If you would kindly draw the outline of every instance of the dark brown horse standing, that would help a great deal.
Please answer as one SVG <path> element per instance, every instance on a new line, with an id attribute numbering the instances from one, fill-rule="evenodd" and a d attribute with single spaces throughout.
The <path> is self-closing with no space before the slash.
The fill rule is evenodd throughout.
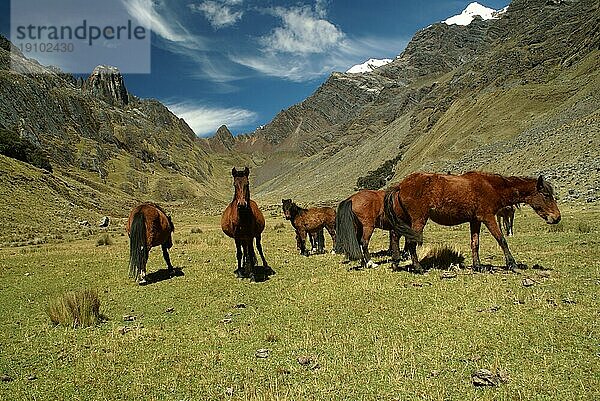
<path id="1" fill-rule="evenodd" d="M 422 233 L 428 218 L 441 225 L 451 226 L 466 223 L 470 223 L 472 257 L 474 270 L 482 270 L 479 255 L 479 236 L 482 222 L 486 226 L 504 252 L 507 268 L 513 270 L 518 266 L 509 250 L 507 242 L 496 222 L 495 215 L 503 207 L 520 203 L 525 203 L 531 206 L 537 214 L 549 224 L 555 224 L 560 221 L 561 215 L 553 195 L 553 188 L 543 178 L 507 177 L 496 174 L 480 172 L 469 172 L 459 176 L 428 173 L 414 173 L 408 176 L 399 184 L 388 192 L 385 199 L 385 212 L 394 227 L 405 231 L 408 225 L 418 235 L 409 240 L 408 246 L 414 269 L 418 272 L 422 271 L 416 253 L 416 243 L 422 241 Z"/>
<path id="2" fill-rule="evenodd" d="M 307 234 L 315 234 L 317 246 L 323 246 L 318 244 L 320 240 L 318 236 L 324 227 L 328 232 L 332 239 L 334 250 L 336 241 L 335 220 L 336 213 L 334 209 L 329 207 L 321 207 L 306 209 L 300 207 L 290 199 L 282 199 L 282 205 L 285 218 L 290 221 L 296 232 L 297 246 L 303 256 L 308 256 L 308 251 L 305 244 Z M 311 236 L 311 244 L 315 245 Z"/>
<path id="3" fill-rule="evenodd" d="M 268 265 L 264 255 L 261 243 L 261 235 L 265 226 L 265 219 L 256 202 L 250 199 L 249 177 L 249 169 L 247 166 L 243 171 L 239 171 L 234 168 L 232 170 L 234 189 L 234 196 L 232 201 L 223 212 L 221 219 L 221 226 L 224 233 L 235 240 L 236 247 L 237 267 L 235 271 L 236 276 L 240 278 L 249 278 L 254 281 L 257 277 L 255 272 L 256 256 L 254 249 L 254 239 L 256 239 L 256 246 L 263 262 L 263 266 L 264 274 L 268 276 L 275 273 Z"/>
<path id="4" fill-rule="evenodd" d="M 514 223 L 515 210 L 518 205 L 510 205 L 500 209 L 496 214 L 497 222 L 500 228 L 507 235 L 505 236 L 510 236 L 514 235 L 513 229 Z"/>
<path id="5" fill-rule="evenodd" d="M 173 269 L 168 252 L 172 245 L 172 233 L 175 229 L 171 219 L 159 205 L 152 203 L 144 203 L 132 209 L 126 227 L 130 240 L 130 249 L 129 276 L 137 280 L 140 285 L 146 284 L 146 266 L 148 259 L 150 248 L 160 245 L 162 246 L 163 256 L 169 271 L 172 275 Z"/>
<path id="6" fill-rule="evenodd" d="M 351 260 L 361 260 L 361 267 L 377 267 L 376 263 L 372 261 L 368 250 L 369 242 L 375 228 L 390 230 L 390 250 L 392 254 L 398 254 L 400 238 L 389 223 L 384 212 L 384 204 L 385 190 L 361 190 L 340 203 L 337 210 L 336 219 L 336 230 L 337 238 L 335 252 L 344 254 Z"/>

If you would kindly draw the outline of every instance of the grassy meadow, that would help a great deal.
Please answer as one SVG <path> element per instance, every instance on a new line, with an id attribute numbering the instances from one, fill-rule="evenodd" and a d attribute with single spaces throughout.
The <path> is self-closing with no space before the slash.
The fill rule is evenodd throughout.
<path id="1" fill-rule="evenodd" d="M 128 240 L 118 219 L 113 219 L 108 241 L 98 229 L 84 239 L 0 249 L 0 398 L 4 400 L 526 400 L 594 400 L 600 398 L 600 240 L 598 207 L 562 206 L 563 222 L 550 228 L 527 207 L 516 212 L 515 235 L 507 240 L 516 259 L 530 267 L 515 274 L 498 269 L 494 274 L 460 270 L 455 277 L 445 278 L 443 270 L 432 269 L 423 275 L 391 271 L 387 256 L 376 257 L 379 267 L 357 271 L 339 255 L 326 254 L 303 257 L 296 251 L 293 229 L 282 217 L 279 207 L 268 208 L 263 244 L 267 259 L 277 274 L 261 284 L 235 279 L 234 243 L 220 231 L 219 217 L 188 208 L 169 206 L 176 228 L 171 260 L 185 274 L 140 287 L 127 278 Z M 104 322 L 92 327 L 75 329 L 52 325 L 46 311 L 50 301 L 63 293 L 85 289 L 97 291 Z M 448 228 L 429 223 L 425 232 L 425 245 L 455 246 L 471 265 L 468 225 Z M 484 228 L 481 247 L 482 263 L 503 266 L 502 251 Z M 493 387 L 476 388 L 471 381 L 471 374 L 480 367 L 501 373 L 508 380 Z M 159 247 L 151 252 L 147 273 L 155 273 L 165 267 Z M 372 252 L 387 248 L 387 236 L 378 231 L 371 242 Z M 256 357 L 258 349 L 268 349 L 267 358 Z"/>

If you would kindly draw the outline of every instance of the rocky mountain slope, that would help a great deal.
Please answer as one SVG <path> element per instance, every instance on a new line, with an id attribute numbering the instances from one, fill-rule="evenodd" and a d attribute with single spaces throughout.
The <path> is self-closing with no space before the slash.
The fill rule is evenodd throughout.
<path id="1" fill-rule="evenodd" d="M 197 138 L 188 125 L 156 100 L 139 99 L 127 91 L 123 78 L 115 67 L 100 66 L 85 80 L 45 67 L 13 50 L 11 66 L 10 42 L 0 36 L 0 151 L 0 201 L 5 208 L 3 216 L 14 216 L 0 220 L 1 237 L 12 236 L 28 230 L 42 233 L 52 229 L 44 218 L 31 220 L 31 216 L 52 216 L 52 226 L 71 227 L 79 219 L 95 220 L 101 215 L 126 216 L 132 204 L 141 200 L 192 202 L 199 205 L 223 201 L 230 196 L 230 184 L 224 174 L 215 174 L 215 170 L 229 171 L 231 162 L 221 156 L 213 158 L 205 142 Z M 22 215 L 23 219 L 14 219 L 15 213 Z M 21 228 L 15 221 L 25 225 Z"/>
<path id="2" fill-rule="evenodd" d="M 500 18 L 487 20 L 476 19 L 464 26 L 438 23 L 417 32 L 402 54 L 389 64 L 362 74 L 335 73 L 306 100 L 283 111 L 270 123 L 250 135 L 237 138 L 232 150 L 252 153 L 257 164 L 258 194 L 274 201 L 282 197 L 296 197 L 305 202 L 336 201 L 354 190 L 358 178 L 376 170 L 390 160 L 400 160 L 385 176 L 395 182 L 414 170 L 461 172 L 472 168 L 517 175 L 545 174 L 552 178 L 564 200 L 595 200 L 600 194 L 597 165 L 599 129 L 597 113 L 600 63 L 600 14 L 598 1 L 578 1 L 514 0 Z"/>

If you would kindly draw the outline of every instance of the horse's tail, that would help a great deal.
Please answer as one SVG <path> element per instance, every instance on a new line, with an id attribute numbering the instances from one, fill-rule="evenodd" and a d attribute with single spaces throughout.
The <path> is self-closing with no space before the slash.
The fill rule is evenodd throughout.
<path id="1" fill-rule="evenodd" d="M 357 260 L 362 258 L 362 252 L 357 237 L 357 230 L 361 225 L 358 219 L 352 210 L 352 203 L 351 199 L 346 199 L 338 205 L 336 216 L 336 237 L 335 252 L 344 254 L 351 260 Z"/>
<path id="2" fill-rule="evenodd" d="M 415 242 L 422 245 L 423 240 L 422 235 L 413 230 L 410 225 L 403 220 L 399 218 L 395 211 L 395 199 L 398 199 L 399 205 L 403 210 L 406 215 L 408 215 L 404 206 L 400 201 L 398 195 L 399 191 L 399 187 L 397 187 L 386 191 L 384 202 L 384 209 L 385 215 L 389 223 L 398 236 L 405 236 L 406 241 Z"/>
<path id="3" fill-rule="evenodd" d="M 149 251 L 146 239 L 146 227 L 144 215 L 142 211 L 138 211 L 134 216 L 130 229 L 130 250 L 129 273 L 129 278 L 139 279 L 140 273 L 145 267 L 148 259 Z"/>

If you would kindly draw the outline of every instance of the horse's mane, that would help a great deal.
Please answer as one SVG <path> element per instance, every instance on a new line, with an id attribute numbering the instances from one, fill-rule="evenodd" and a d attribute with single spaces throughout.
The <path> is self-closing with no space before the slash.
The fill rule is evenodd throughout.
<path id="1" fill-rule="evenodd" d="M 293 210 L 297 211 L 298 215 L 300 215 L 305 213 L 309 210 L 304 208 L 303 208 L 298 205 L 294 202 L 292 200 L 291 205 L 291 210 Z"/>
<path id="2" fill-rule="evenodd" d="M 537 177 L 515 176 L 504 176 L 496 173 L 492 173 L 479 171 L 470 171 L 463 174 L 465 175 L 472 174 L 486 177 L 487 181 L 497 181 L 502 183 L 506 187 L 511 187 L 516 185 L 514 184 L 528 184 L 532 182 L 537 182 Z M 551 195 L 554 195 L 554 190 L 552 186 L 548 181 L 544 180 L 543 183 L 543 187 L 544 191 Z"/>

